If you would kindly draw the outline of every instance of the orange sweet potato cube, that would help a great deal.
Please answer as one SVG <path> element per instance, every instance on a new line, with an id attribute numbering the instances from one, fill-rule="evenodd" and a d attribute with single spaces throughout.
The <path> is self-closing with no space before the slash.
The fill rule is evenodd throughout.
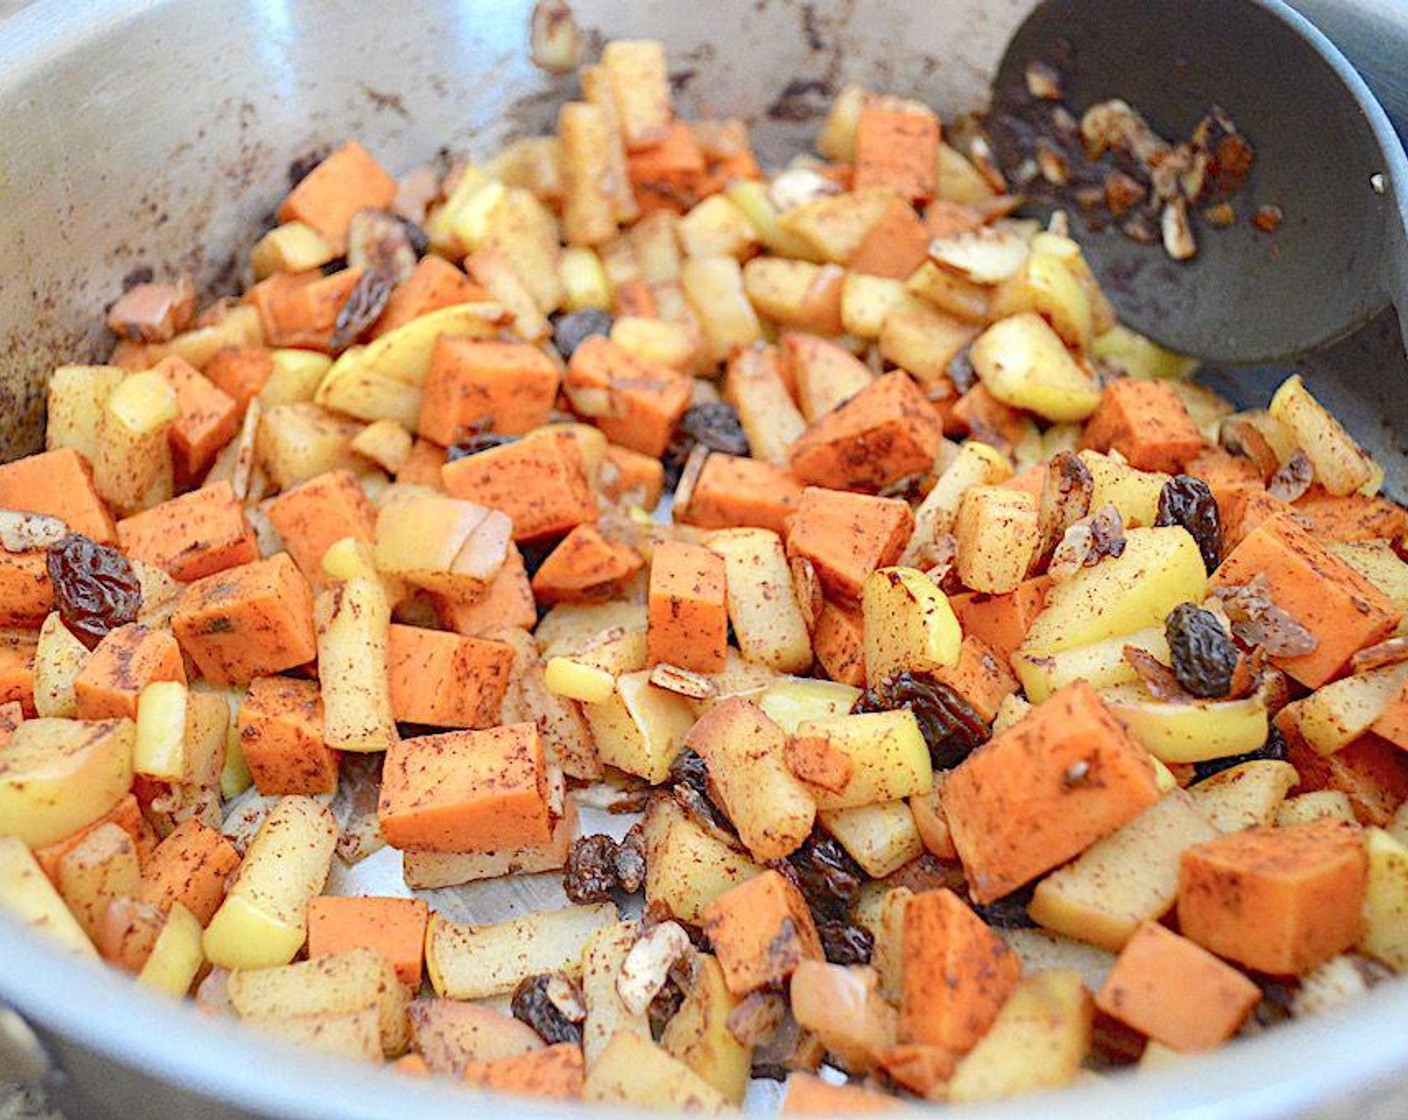
<path id="1" fill-rule="evenodd" d="M 678 541 L 664 541 L 654 548 L 649 581 L 647 646 L 650 665 L 663 662 L 703 673 L 719 672 L 724 668 L 728 625 L 724 560 L 704 547 Z"/>
<path id="2" fill-rule="evenodd" d="M 1043 608 L 1051 583 L 1050 577 L 1043 575 L 1026 580 L 1011 592 L 996 595 L 968 592 L 951 597 L 950 603 L 960 623 L 963 633 L 981 639 L 1006 663 L 1025 639 L 1033 621 Z"/>
<path id="3" fill-rule="evenodd" d="M 1260 577 L 1268 583 L 1270 600 L 1316 637 L 1316 648 L 1304 655 L 1271 657 L 1272 663 L 1306 686 L 1316 688 L 1340 674 L 1352 654 L 1389 636 L 1399 622 L 1400 613 L 1387 596 L 1348 564 L 1328 552 L 1323 544 L 1287 515 L 1275 515 L 1258 525 L 1225 559 L 1210 579 L 1210 590 L 1238 587 Z"/>
<path id="4" fill-rule="evenodd" d="M 277 673 L 314 661 L 317 652 L 312 590 L 287 553 L 281 552 L 265 559 L 217 573 L 188 585 L 171 619 L 172 629 L 182 649 L 207 679 L 220 684 L 245 684 L 257 676 Z"/>
<path id="5" fill-rule="evenodd" d="M 1382 712 L 1371 726 L 1371 731 L 1404 751 L 1408 751 L 1408 680 L 1397 688 Z"/>
<path id="6" fill-rule="evenodd" d="M 677 518 L 685 523 L 708 529 L 743 527 L 762 527 L 781 534 L 785 532 L 787 519 L 795 512 L 801 501 L 802 487 L 791 474 L 779 467 L 761 460 L 713 452 L 706 458 L 684 511 L 677 510 Z"/>
<path id="7" fill-rule="evenodd" d="M 1398 809 L 1408 798 L 1408 751 L 1381 735 L 1377 722 L 1369 733 L 1361 736 L 1343 748 L 1328 756 L 1321 755 L 1297 736 L 1288 736 L 1287 759 L 1296 769 L 1300 781 L 1291 793 L 1297 794 L 1319 790 L 1337 790 L 1348 796 L 1357 820 L 1366 825 L 1388 827 Z"/>
<path id="8" fill-rule="evenodd" d="M 1021 965 L 1013 951 L 967 906 L 948 888 L 918 893 L 905 904 L 902 931 L 902 990 L 899 1033 L 905 1041 L 942 1047 L 960 1053 L 968 1051 L 988 1029 L 1020 979 Z"/>
<path id="9" fill-rule="evenodd" d="M 117 529 L 120 548 L 131 558 L 142 560 L 164 570 L 176 580 L 187 583 L 233 566 L 249 563 L 259 558 L 257 540 L 230 483 L 223 480 L 172 499 L 119 521 Z"/>
<path id="10" fill-rule="evenodd" d="M 564 384 L 569 394 L 604 394 L 605 402 L 602 412 L 594 417 L 595 423 L 612 443 L 659 458 L 667 448 L 677 423 L 690 404 L 693 388 L 690 376 L 637 356 L 603 336 L 593 335 L 581 343 L 572 354 Z"/>
<path id="11" fill-rule="evenodd" d="M 392 847 L 458 852 L 490 851 L 546 845 L 551 839 L 553 826 L 546 759 L 536 723 L 521 723 L 480 730 L 465 730 L 402 740 L 387 751 L 378 810 L 383 833 Z"/>
<path id="12" fill-rule="evenodd" d="M 444 490 L 441 474 L 441 470 L 447 460 L 447 452 L 446 448 L 424 438 L 417 438 L 407 458 L 396 475 L 396 482 L 424 486 Z"/>
<path id="13" fill-rule="evenodd" d="M 1219 501 L 1219 515 L 1222 532 L 1222 556 L 1227 556 L 1264 522 L 1279 515 L 1290 515 L 1294 507 L 1262 488 L 1238 487 L 1225 494 L 1223 499 Z"/>
<path id="14" fill-rule="evenodd" d="M 320 896 L 310 901 L 308 912 L 308 955 L 310 959 L 365 948 L 377 949 L 392 966 L 401 982 L 415 992 L 421 985 L 429 907 L 425 900 L 399 897 L 344 897 Z"/>
<path id="15" fill-rule="evenodd" d="M 612 294 L 612 311 L 617 316 L 630 316 L 646 318 L 659 318 L 657 303 L 653 289 L 643 281 L 638 279 L 631 279 L 618 284 Z"/>
<path id="16" fill-rule="evenodd" d="M 272 352 L 264 346 L 230 346 L 218 350 L 206 365 L 203 374 L 215 388 L 235 402 L 237 414 L 243 414 L 249 404 L 261 391 L 273 372 L 274 366 Z"/>
<path id="17" fill-rule="evenodd" d="M 842 606 L 828 599 L 819 613 L 813 637 L 813 645 L 816 659 L 831 680 L 857 687 L 863 687 L 865 683 L 864 654 L 864 628 L 861 613 L 851 605 Z"/>
<path id="18" fill-rule="evenodd" d="M 466 1083 L 503 1093 L 549 1100 L 575 1100 L 581 1098 L 584 1080 L 585 1065 L 582 1047 L 572 1043 L 560 1043 L 543 1048 L 501 1058 L 473 1059 L 465 1063 L 462 1076 Z"/>
<path id="19" fill-rule="evenodd" d="M 360 143 L 348 142 L 325 158 L 294 187 L 278 207 L 277 216 L 281 223 L 300 221 L 317 231 L 337 255 L 345 254 L 349 222 L 360 209 L 387 209 L 397 194 L 397 182 Z"/>
<path id="20" fill-rule="evenodd" d="M 331 353 L 332 337 L 339 313 L 361 279 L 364 269 L 357 267 L 344 269 L 326 276 L 317 275 L 298 284 L 274 289 L 258 306 L 266 343 L 270 346 L 310 349 Z"/>
<path id="21" fill-rule="evenodd" d="M 1032 431 L 1031 422 L 1027 414 L 1000 401 L 982 383 L 976 383 L 949 406 L 947 402 L 937 400 L 931 403 L 941 417 L 945 416 L 945 433 L 954 435 L 967 434 L 1010 455 Z"/>
<path id="22" fill-rule="evenodd" d="M 895 563 L 913 532 L 914 520 L 910 507 L 904 501 L 807 486 L 790 524 L 787 540 L 787 553 L 811 560 L 826 596 L 847 602 L 858 602 L 865 578 L 871 571 Z"/>
<path id="23" fill-rule="evenodd" d="M 297 567 L 312 585 L 321 586 L 324 581 L 322 561 L 327 549 L 338 540 L 349 537 L 370 544 L 375 538 L 375 512 L 352 471 L 339 469 L 318 475 L 281 493 L 264 504 L 264 509 Z"/>
<path id="24" fill-rule="evenodd" d="M 236 400 L 183 358 L 173 354 L 161 360 L 154 368 L 176 391 L 178 414 L 169 431 L 177 479 L 195 479 L 209 466 L 217 454 L 237 433 L 240 421 L 240 406 Z"/>
<path id="25" fill-rule="evenodd" d="M 47 574 L 47 555 L 45 551 L 11 553 L 0 550 L 0 626 L 37 630 L 54 607 L 53 590 Z"/>
<path id="26" fill-rule="evenodd" d="M 891 1111 L 905 1108 L 904 1102 L 889 1094 L 865 1088 L 858 1082 L 834 1084 L 806 1071 L 795 1071 L 788 1076 L 780 1111 L 783 1116 L 815 1115 L 832 1116 Z"/>
<path id="27" fill-rule="evenodd" d="M 1149 753 L 1128 735 L 1087 682 L 1080 680 L 1061 689 L 1012 726 L 975 751 L 945 778 L 940 798 L 975 901 L 992 902 L 1084 851 L 1088 846 L 1127 823 L 1158 799 L 1159 791 Z"/>
<path id="28" fill-rule="evenodd" d="M 873 99 L 861 109 L 856 126 L 854 173 L 854 189 L 890 188 L 911 202 L 926 202 L 936 193 L 940 129 L 938 118 L 930 111 L 887 103 L 882 99 Z"/>
<path id="29" fill-rule="evenodd" d="M 538 603 L 548 606 L 564 602 L 590 602 L 616 597 L 625 583 L 644 567 L 644 561 L 636 550 L 604 536 L 596 525 L 581 525 L 571 531 L 549 555 L 532 578 L 531 587 Z"/>
<path id="30" fill-rule="evenodd" d="M 238 851 L 219 831 L 193 817 L 181 823 L 160 843 L 142 868 L 141 900 L 167 913 L 175 902 L 181 902 L 204 927 L 223 902 L 227 882 L 241 862 Z"/>
<path id="31" fill-rule="evenodd" d="M 503 434 L 520 435 L 548 422 L 556 398 L 560 377 L 557 366 L 541 349 L 527 343 L 486 340 L 443 335 L 436 340 L 424 387 L 418 431 L 426 438 L 447 446 L 480 428 Z"/>
<path id="32" fill-rule="evenodd" d="M 1086 424 L 1082 446 L 1099 451 L 1119 450 L 1136 469 L 1177 473 L 1203 446 L 1204 442 L 1197 426 L 1175 389 L 1165 381 L 1124 378 L 1110 382 L 1104 389 L 1099 407 Z"/>
<path id="33" fill-rule="evenodd" d="M 239 708 L 236 724 L 243 753 L 256 786 L 262 795 L 314 795 L 332 793 L 337 789 L 340 760 L 338 752 L 328 747 L 324 735 L 323 706 L 318 682 L 278 676 L 254 677 Z"/>
<path id="34" fill-rule="evenodd" d="M 515 545 L 510 544 L 503 565 L 481 597 L 471 600 L 440 594 L 433 596 L 439 621 L 447 629 L 461 635 L 478 636 L 503 627 L 513 627 L 530 630 L 537 624 L 537 612 L 532 590 L 521 553 Z"/>
<path id="35" fill-rule="evenodd" d="M 670 125 L 663 143 L 629 154 L 627 165 L 628 177 L 637 203 L 641 211 L 646 214 L 662 209 L 683 213 L 696 203 L 707 170 L 705 158 L 688 124 L 677 121 Z"/>
<path id="36" fill-rule="evenodd" d="M 651 511 L 658 503 L 663 489 L 664 479 L 663 465 L 658 459 L 627 448 L 612 444 L 607 447 L 606 460 L 599 473 L 598 484 L 610 500 L 639 506 Z"/>
<path id="37" fill-rule="evenodd" d="M 967 701 L 984 721 L 991 724 L 1003 699 L 1019 690 L 1019 682 L 1004 658 L 999 658 L 991 646 L 973 634 L 965 634 L 961 643 L 958 663 L 952 666 L 943 666 L 933 671 L 935 677 L 952 688 Z"/>
<path id="38" fill-rule="evenodd" d="M 64 520 L 71 531 L 87 536 L 100 543 L 109 544 L 116 540 L 114 521 L 94 487 L 91 468 L 83 455 L 73 448 L 60 448 L 31 455 L 0 465 L 0 508 L 44 514 Z"/>
<path id="39" fill-rule="evenodd" d="M 34 856 L 47 877 L 57 886 L 60 860 L 96 828 L 106 823 L 115 823 L 129 835 L 136 849 L 140 864 L 144 869 L 158 845 L 158 838 L 154 829 L 144 816 L 136 796 L 130 793 L 123 796 L 114 807 L 101 817 L 66 837 L 34 850 Z"/>
<path id="40" fill-rule="evenodd" d="M 428 254 L 420 260 L 411 274 L 394 289 L 372 331 L 373 336 L 384 334 L 420 316 L 445 307 L 490 299 L 488 293 L 454 264 L 434 254 Z"/>
<path id="41" fill-rule="evenodd" d="M 0 710 L 10 710 L 10 704 L 17 704 L 24 718 L 32 718 L 37 714 L 34 702 L 34 673 L 37 642 L 31 636 L 13 635 L 0 638 Z M 5 728 L 3 721 L 0 725 L 6 739 L 14 726 Z"/>
<path id="42" fill-rule="evenodd" d="M 803 960 L 824 960 L 821 944 L 810 910 L 799 891 L 778 872 L 770 868 L 715 897 L 703 911 L 703 930 L 715 952 L 729 991 L 739 996 L 786 980 Z"/>
<path id="43" fill-rule="evenodd" d="M 898 370 L 878 378 L 835 409 L 818 418 L 792 445 L 788 456 L 791 473 L 803 484 L 842 490 L 877 491 L 907 476 L 930 472 L 943 442 L 942 426 L 936 414 L 908 374 Z"/>
<path id="44" fill-rule="evenodd" d="M 513 650 L 504 643 L 393 623 L 389 630 L 388 669 L 393 714 L 398 721 L 457 728 L 485 728 L 495 725 L 513 662 Z"/>
<path id="45" fill-rule="evenodd" d="M 1382 499 L 1359 494 L 1337 496 L 1326 493 L 1318 487 L 1313 487 L 1296 502 L 1294 508 L 1298 514 L 1309 517 L 1313 525 L 1312 533 L 1319 539 L 1348 542 L 1387 539 L 1396 541 L 1408 534 L 1408 510 Z"/>
<path id="46" fill-rule="evenodd" d="M 1224 835 L 1185 850 L 1181 856 L 1177 911 L 1182 934 L 1213 953 L 1259 971 L 1277 975 L 1299 975 L 1353 946 L 1361 935 L 1369 863 L 1359 826 L 1345 821 L 1324 820 L 1285 828 L 1256 827 Z"/>
<path id="47" fill-rule="evenodd" d="M 515 540 L 519 542 L 567 533 L 578 525 L 597 520 L 598 506 L 588 479 L 578 440 L 567 434 L 551 434 L 502 445 L 445 464 L 441 472 L 445 488 L 451 496 L 502 511 L 513 520 Z"/>
<path id="48" fill-rule="evenodd" d="M 78 718 L 84 720 L 98 720 L 123 717 L 136 719 L 138 694 L 153 681 L 186 681 L 180 649 L 171 633 L 132 623 L 111 630 L 98 644 L 86 661 L 74 684 Z"/>
<path id="49" fill-rule="evenodd" d="M 1154 922 L 1144 922 L 1125 946 L 1095 999 L 1098 1009 L 1156 1041 L 1180 1052 L 1215 1049 L 1232 1036 L 1261 999 L 1261 990 L 1254 982 L 1195 943 Z"/>
<path id="50" fill-rule="evenodd" d="M 933 236 L 912 206 L 905 200 L 896 198 L 879 221 L 870 228 L 846 262 L 850 271 L 902 280 L 906 279 L 928 259 L 928 247 Z"/>

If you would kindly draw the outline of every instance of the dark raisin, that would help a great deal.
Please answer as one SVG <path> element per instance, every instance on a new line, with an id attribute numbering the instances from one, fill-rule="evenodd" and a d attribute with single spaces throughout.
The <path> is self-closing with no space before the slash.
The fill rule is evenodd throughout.
<path id="1" fill-rule="evenodd" d="M 991 736 L 990 727 L 957 691 L 927 672 L 902 670 L 863 690 L 851 709 L 854 714 L 908 708 L 916 717 L 936 768 L 947 769 L 957 765 Z"/>
<path id="2" fill-rule="evenodd" d="M 1184 603 L 1174 608 L 1166 618 L 1166 636 L 1172 656 L 1172 668 L 1179 683 L 1186 692 L 1201 698 L 1226 697 L 1231 688 L 1233 676 L 1238 662 L 1238 650 L 1214 614 L 1190 603 Z"/>
<path id="3" fill-rule="evenodd" d="M 611 837 L 604 834 L 596 834 L 578 838 L 571 844 L 563 873 L 563 887 L 570 900 L 581 905 L 610 900 L 613 892 L 620 884 L 617 866 L 617 844 Z"/>
<path id="4" fill-rule="evenodd" d="M 597 309 L 589 308 L 575 312 L 554 316 L 552 323 L 554 344 L 564 359 L 570 359 L 577 348 L 586 338 L 595 335 L 608 336 L 614 320 L 607 312 Z"/>
<path id="5" fill-rule="evenodd" d="M 868 964 L 872 956 L 874 945 L 873 933 L 863 927 L 840 920 L 825 920 L 816 924 L 826 960 L 831 963 L 839 965 Z"/>
<path id="6" fill-rule="evenodd" d="M 686 748 L 676 756 L 669 768 L 669 778 L 672 784 L 679 786 L 688 786 L 702 796 L 707 796 L 706 786 L 708 775 L 707 766 L 703 758 L 693 750 Z"/>
<path id="7" fill-rule="evenodd" d="M 47 549 L 46 564 L 56 606 L 64 625 L 90 649 L 94 648 L 110 630 L 135 621 L 142 602 L 141 584 L 128 561 L 120 552 L 80 534 L 70 533 Z"/>
<path id="8" fill-rule="evenodd" d="M 1181 526 L 1189 532 L 1197 543 L 1207 570 L 1210 574 L 1220 562 L 1222 546 L 1222 534 L 1217 503 L 1206 482 L 1180 473 L 1164 485 L 1160 493 L 1155 524 L 1159 526 Z"/>
<path id="9" fill-rule="evenodd" d="M 728 403 L 719 401 L 692 406 L 684 413 L 662 459 L 667 485 L 672 490 L 677 484 L 687 459 L 694 448 L 700 444 L 710 450 L 741 457 L 750 455 L 750 446 L 736 412 Z"/>
<path id="10" fill-rule="evenodd" d="M 525 977 L 514 990 L 511 1001 L 512 1016 L 531 1027 L 549 1044 L 566 1043 L 580 1044 L 582 1040 L 581 1025 L 570 1021 L 546 994 L 553 975 L 546 973 Z"/>
<path id="11" fill-rule="evenodd" d="M 1029 916 L 1028 907 L 1032 899 L 1034 887 L 1029 886 L 1017 890 L 990 903 L 979 903 L 970 901 L 971 908 L 985 923 L 994 928 L 1009 929 L 1032 928 L 1037 925 Z"/>
<path id="12" fill-rule="evenodd" d="M 646 867 L 644 834 L 643 825 L 637 821 L 628 831 L 618 846 L 615 857 L 615 868 L 619 889 L 632 894 L 641 888 L 644 881 Z"/>
<path id="13" fill-rule="evenodd" d="M 447 448 L 447 462 L 452 462 L 497 447 L 517 441 L 519 437 L 487 431 L 472 432 Z"/>
<path id="14" fill-rule="evenodd" d="M 796 884 L 810 907 L 816 914 L 832 918 L 843 918 L 854 902 L 866 878 L 862 869 L 837 841 L 828 837 L 813 836 L 799 849 L 787 858 L 787 865 L 793 873 Z"/>
<path id="15" fill-rule="evenodd" d="M 1287 755 L 1287 745 L 1281 732 L 1273 726 L 1269 729 L 1267 741 L 1256 750 L 1237 755 L 1203 761 L 1194 763 L 1194 785 L 1220 772 L 1245 762 L 1261 760 L 1284 761 Z"/>
<path id="16" fill-rule="evenodd" d="M 374 267 L 364 270 L 338 312 L 329 342 L 330 350 L 341 351 L 356 342 L 360 335 L 380 317 L 396 285 L 395 275 L 388 269 Z"/>

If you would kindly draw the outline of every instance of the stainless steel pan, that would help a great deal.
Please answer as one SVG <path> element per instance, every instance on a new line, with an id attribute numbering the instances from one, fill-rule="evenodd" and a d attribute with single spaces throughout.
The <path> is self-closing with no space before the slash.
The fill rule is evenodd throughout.
<path id="1" fill-rule="evenodd" d="M 513 134 L 546 129 L 569 84 L 534 71 L 526 61 L 527 0 L 84 0 L 42 0 L 0 27 L 0 458 L 39 446 L 44 379 L 54 362 L 102 352 L 99 311 L 134 267 L 193 268 L 210 290 L 230 284 L 242 263 L 232 255 L 282 194 L 287 164 L 322 145 L 357 136 L 394 168 L 419 163 L 443 144 L 483 155 Z M 121 975 L 61 957 L 0 916 L 0 1001 L 20 1014 L 0 1013 L 0 1074 L 39 1070 L 73 1118 L 449 1118 L 491 1107 L 504 1116 L 561 1116 L 565 1107 L 473 1096 L 468 1090 L 384 1074 L 294 1050 L 139 991 Z M 763 154 L 782 155 L 809 138 L 831 94 L 847 79 L 923 97 L 947 113 L 977 105 L 1008 34 L 1029 7 L 1027 0 L 873 0 L 714 0 L 708 3 L 580 1 L 580 22 L 600 35 L 658 36 L 668 44 L 680 99 L 689 112 L 748 116 Z M 1051 1097 L 974 1111 L 977 1117 L 1309 1117 L 1370 1119 L 1408 1114 L 1408 989 L 1391 984 L 1346 1013 L 1291 1026 L 1169 1070 L 1080 1087 Z M 1310 363 L 1313 379 L 1387 467 L 1391 493 L 1408 496 L 1408 475 L 1396 433 L 1408 430 L 1402 335 L 1390 314 Z M 1408 116 L 1401 64 L 1408 52 L 1408 12 L 1398 0 L 1304 0 L 1305 9 L 1352 52 L 1389 106 Z M 529 885 L 448 896 L 442 902 L 483 917 L 551 888 Z M 1254 397 L 1277 371 L 1223 378 L 1238 398 Z M 1365 111 L 1385 136 L 1392 125 L 1364 89 Z M 1408 177 L 1400 152 L 1389 178 L 1401 192 Z M 1332 157 L 1333 138 L 1306 138 Z"/>

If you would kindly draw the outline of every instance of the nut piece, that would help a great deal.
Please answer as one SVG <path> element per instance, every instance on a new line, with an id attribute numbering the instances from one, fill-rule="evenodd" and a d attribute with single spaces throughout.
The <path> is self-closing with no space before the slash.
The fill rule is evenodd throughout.
<path id="1" fill-rule="evenodd" d="M 1181 261 L 1190 259 L 1196 255 L 1197 247 L 1189 221 L 1186 201 L 1180 196 L 1168 202 L 1163 211 L 1161 222 L 1163 244 L 1166 252 L 1172 259 Z"/>
<path id="2" fill-rule="evenodd" d="M 568 73 L 576 69 L 580 63 L 582 54 L 582 37 L 573 13 L 566 0 L 538 0 L 532 12 L 530 26 L 530 55 L 535 65 L 551 73 L 558 74 Z"/>
<path id="3" fill-rule="evenodd" d="M 0 545 L 6 552 L 17 553 L 45 549 L 61 540 L 69 531 L 65 522 L 55 517 L 23 511 L 4 509 L 0 511 Z"/>
<path id="4" fill-rule="evenodd" d="M 621 1001 L 631 1013 L 637 1015 L 645 1013 L 653 999 L 663 989 L 673 964 L 692 947 L 688 935 L 677 922 L 667 921 L 654 926 L 633 945 L 627 954 L 617 978 L 616 988 Z"/>
<path id="5" fill-rule="evenodd" d="M 716 685 L 708 676 L 667 663 L 662 662 L 652 668 L 649 678 L 650 684 L 678 695 L 697 700 L 709 699 L 717 693 Z"/>

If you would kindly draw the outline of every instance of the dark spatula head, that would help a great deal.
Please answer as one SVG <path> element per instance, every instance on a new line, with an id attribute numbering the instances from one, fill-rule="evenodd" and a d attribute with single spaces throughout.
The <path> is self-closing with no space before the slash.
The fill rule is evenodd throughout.
<path id="1" fill-rule="evenodd" d="M 1005 167 L 1019 159 L 1013 132 L 1001 127 L 1003 110 L 1031 100 L 1025 87 L 1028 62 L 1058 60 L 1064 70 L 1064 99 L 1078 118 L 1089 105 L 1119 97 L 1141 112 L 1159 134 L 1174 141 L 1186 138 L 1211 106 L 1220 106 L 1256 150 L 1255 165 L 1247 188 L 1233 200 L 1240 218 L 1232 228 L 1216 230 L 1194 219 L 1199 249 L 1196 259 L 1181 263 L 1168 259 L 1161 246 L 1134 243 L 1112 226 L 1093 231 L 1072 200 L 1065 200 L 1073 231 L 1126 324 L 1173 349 L 1231 365 L 1280 359 L 1314 349 L 1358 326 L 1384 306 L 1384 255 L 1394 200 L 1374 187 L 1387 164 L 1366 116 L 1332 60 L 1305 36 L 1288 9 L 1256 0 L 1047 0 L 1035 9 L 1008 47 L 993 87 L 993 139 Z M 1260 232 L 1246 219 L 1263 203 L 1280 206 L 1285 218 L 1275 233 Z"/>

